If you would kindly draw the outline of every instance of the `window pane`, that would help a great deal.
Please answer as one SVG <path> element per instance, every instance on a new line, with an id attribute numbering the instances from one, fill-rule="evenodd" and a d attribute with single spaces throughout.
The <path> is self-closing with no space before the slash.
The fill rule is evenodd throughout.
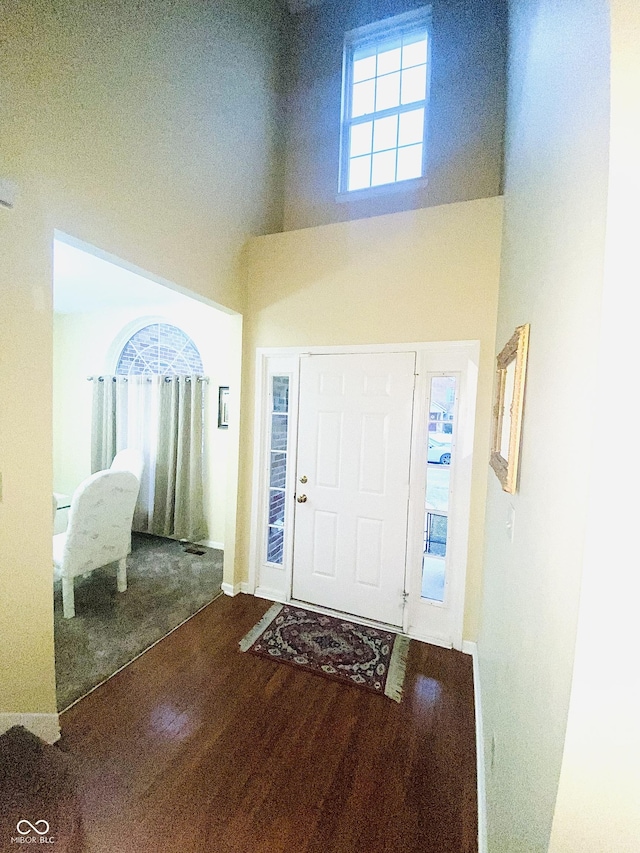
<path id="1" fill-rule="evenodd" d="M 428 49 L 427 13 L 417 10 L 411 23 L 406 16 L 385 20 L 386 28 L 375 34 L 367 27 L 355 36 L 359 41 L 347 43 L 345 59 L 350 63 L 349 72 L 350 87 L 347 93 L 348 100 L 343 109 L 342 161 L 349 169 L 340 169 L 340 187 L 342 191 L 365 190 L 371 187 L 421 177 L 423 172 Z"/>
<path id="2" fill-rule="evenodd" d="M 425 513 L 422 589 L 422 597 L 443 603 L 446 575 L 450 471 L 456 387 L 456 378 L 451 376 L 437 376 L 432 378 L 430 385 L 430 396 Z"/>
<path id="3" fill-rule="evenodd" d="M 274 376 L 272 382 L 273 410 L 275 412 L 288 412 L 289 376 Z"/>
<path id="4" fill-rule="evenodd" d="M 438 463 L 429 468 L 427 477 L 426 494 L 426 508 L 446 512 L 448 511 L 451 468 L 444 463 Z M 450 452 L 451 445 L 447 444 L 435 452 L 438 459 L 446 452 Z M 428 458 L 430 462 L 433 452 L 432 441 L 430 436 Z"/>
<path id="5" fill-rule="evenodd" d="M 281 565 L 283 561 L 283 543 L 286 499 L 287 447 L 289 375 L 271 377 L 271 398 L 272 402 L 271 427 L 271 443 L 268 498 L 266 556 L 267 561 Z"/>
<path id="6" fill-rule="evenodd" d="M 394 34 L 389 37 L 384 38 L 380 37 L 377 42 L 377 55 L 397 49 L 401 49 L 403 42 L 402 36 L 398 34 Z"/>
<path id="7" fill-rule="evenodd" d="M 356 117 L 370 113 L 374 111 L 375 80 L 368 80 L 368 81 L 357 83 L 353 86 L 352 105 L 351 117 Z"/>
<path id="8" fill-rule="evenodd" d="M 427 512 L 426 517 L 427 521 L 426 525 L 425 548 L 425 553 L 442 557 L 446 557 L 447 534 L 448 520 L 446 514 L 442 514 Z"/>
<path id="9" fill-rule="evenodd" d="M 132 336 L 122 350 L 116 369 L 116 374 L 141 374 L 200 375 L 204 372 L 200 355 L 193 341 L 178 327 L 163 323 L 155 323 L 142 328 Z"/>
<path id="10" fill-rule="evenodd" d="M 397 107 L 400 102 L 399 94 L 400 90 L 400 71 L 377 79 L 376 84 L 376 111 Z"/>
<path id="11" fill-rule="evenodd" d="M 283 542 L 284 532 L 283 528 L 271 527 L 268 530 L 267 555 L 267 561 L 276 564 L 281 565 L 283 561 Z"/>
<path id="12" fill-rule="evenodd" d="M 391 50 L 386 50 L 378 54 L 377 75 L 380 76 L 400 69 L 401 61 L 401 51 L 399 47 Z"/>
<path id="13" fill-rule="evenodd" d="M 426 64 L 427 54 L 427 42 L 425 36 L 416 36 L 417 40 L 412 43 L 408 43 L 410 37 L 405 37 L 402 53 L 402 64 L 403 68 L 421 64 Z"/>
<path id="14" fill-rule="evenodd" d="M 365 58 L 354 58 L 353 67 L 353 82 L 355 83 L 375 77 L 376 69 L 376 58 L 374 53 L 373 55 Z"/>
<path id="15" fill-rule="evenodd" d="M 423 142 L 424 124 L 424 109 L 415 110 L 409 112 L 401 113 L 399 119 L 399 128 L 398 145 L 400 146 Z"/>
<path id="16" fill-rule="evenodd" d="M 285 502 L 285 494 L 284 490 L 272 490 L 270 491 L 269 502 L 269 516 L 268 518 L 269 524 L 284 524 Z"/>
<path id="17" fill-rule="evenodd" d="M 369 121 L 359 124 L 351 126 L 350 155 L 352 157 L 371 153 L 372 147 L 372 131 L 373 123 Z"/>
<path id="18" fill-rule="evenodd" d="M 444 602 L 445 560 L 440 558 L 425 555 L 423 560 L 422 597 L 435 601 Z"/>
<path id="19" fill-rule="evenodd" d="M 397 138 L 398 116 L 395 115 L 376 120 L 374 124 L 374 128 L 373 147 L 374 151 L 381 151 L 387 149 L 395 148 L 397 144 Z"/>
<path id="20" fill-rule="evenodd" d="M 273 414 L 272 419 L 271 444 L 271 450 L 286 450 L 287 444 L 287 435 L 288 419 L 287 415 L 281 414 Z"/>
<path id="21" fill-rule="evenodd" d="M 402 104 L 406 104 L 425 99 L 426 93 L 426 65 L 421 65 L 402 71 L 402 96 L 401 100 Z"/>
<path id="22" fill-rule="evenodd" d="M 402 148 L 398 149 L 398 157 L 397 180 L 406 180 L 422 176 L 422 144 Z"/>
<path id="23" fill-rule="evenodd" d="M 351 159 L 349 163 L 349 190 L 354 190 L 364 188 L 368 188 L 370 185 L 371 161 L 371 155 L 368 156 Z"/>
<path id="24" fill-rule="evenodd" d="M 395 180 L 396 154 L 396 150 L 392 150 L 379 153 L 373 155 L 372 174 L 371 185 L 374 186 L 392 182 Z"/>
<path id="25" fill-rule="evenodd" d="M 284 488 L 286 481 L 286 453 L 271 452 L 270 486 L 273 487 Z"/>

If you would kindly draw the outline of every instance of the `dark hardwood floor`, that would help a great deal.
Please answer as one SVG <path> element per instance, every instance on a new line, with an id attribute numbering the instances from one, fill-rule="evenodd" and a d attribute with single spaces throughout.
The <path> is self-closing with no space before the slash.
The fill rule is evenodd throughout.
<path id="1" fill-rule="evenodd" d="M 460 653 L 411 642 L 402 704 L 238 651 L 238 642 L 269 607 L 269 602 L 244 595 L 220 598 L 116 676 L 62 715 L 62 749 L 74 757 L 78 765 L 87 847 L 93 853 L 156 851 L 163 853 L 382 853 L 476 853 L 477 826 L 474 717 L 471 659 Z"/>

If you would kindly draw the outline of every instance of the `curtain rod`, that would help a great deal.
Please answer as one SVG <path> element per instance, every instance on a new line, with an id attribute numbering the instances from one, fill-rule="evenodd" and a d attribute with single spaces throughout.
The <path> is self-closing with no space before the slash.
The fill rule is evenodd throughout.
<path id="1" fill-rule="evenodd" d="M 170 382 L 174 380 L 178 381 L 183 378 L 186 382 L 192 382 L 192 376 L 188 375 L 168 375 L 163 377 L 165 382 Z M 95 376 L 86 376 L 87 381 L 96 381 L 103 382 L 110 377 L 108 376 L 97 375 Z M 125 382 L 129 381 L 127 375 L 113 375 L 109 378 L 114 382 L 120 379 Z M 134 374 L 135 377 L 144 379 L 149 382 L 152 382 L 152 377 L 144 374 Z M 209 377 L 203 376 L 196 376 L 196 381 L 200 382 L 209 383 Z M 162 374 L 154 374 L 154 376 L 162 376 Z"/>

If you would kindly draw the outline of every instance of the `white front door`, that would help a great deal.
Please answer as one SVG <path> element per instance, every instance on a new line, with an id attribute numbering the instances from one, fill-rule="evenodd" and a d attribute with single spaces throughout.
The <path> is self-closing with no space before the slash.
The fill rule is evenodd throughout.
<path id="1" fill-rule="evenodd" d="M 297 600 L 401 627 L 403 622 L 413 400 L 416 357 L 414 352 L 310 355 L 301 359 L 300 372 L 292 597 Z"/>

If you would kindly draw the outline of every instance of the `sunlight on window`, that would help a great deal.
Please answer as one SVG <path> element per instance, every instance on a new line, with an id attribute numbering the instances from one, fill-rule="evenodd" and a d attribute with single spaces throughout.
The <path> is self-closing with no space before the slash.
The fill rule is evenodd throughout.
<path id="1" fill-rule="evenodd" d="M 457 382 L 455 376 L 434 376 L 430 383 L 430 397 L 425 508 L 422 597 L 437 602 L 443 602 L 445 598 L 447 557 L 449 498 L 450 493 L 453 438 Z"/>
<path id="2" fill-rule="evenodd" d="M 424 141 L 426 110 L 428 61 L 428 31 L 426 13 L 422 10 L 417 13 L 409 13 L 348 34 L 345 44 L 345 68 L 347 76 L 344 89 L 341 188 L 350 192 L 422 177 L 424 173 Z"/>
<path id="3" fill-rule="evenodd" d="M 398 146 L 410 145 L 415 143 L 422 142 L 424 127 L 424 109 L 419 109 L 408 112 L 401 113 L 399 117 L 399 125 Z"/>

